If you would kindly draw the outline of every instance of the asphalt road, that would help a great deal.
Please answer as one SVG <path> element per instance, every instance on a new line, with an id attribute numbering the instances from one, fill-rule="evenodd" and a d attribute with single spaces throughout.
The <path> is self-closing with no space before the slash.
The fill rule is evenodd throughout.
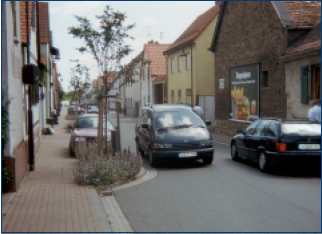
<path id="1" fill-rule="evenodd" d="M 308 172 L 303 173 L 291 172 L 272 175 L 261 173 L 252 165 L 230 161 L 229 150 L 226 146 L 217 144 L 216 149 L 216 158 L 213 165 L 204 167 L 197 163 L 166 163 L 157 169 L 158 173 L 157 177 L 141 185 L 116 192 L 116 198 L 130 223 L 136 232 L 166 232 L 170 231 L 179 232 L 191 231 L 240 232 L 317 232 L 321 231 L 321 188 L 320 177 Z M 133 144 L 130 126 L 127 127 L 128 144 Z"/>

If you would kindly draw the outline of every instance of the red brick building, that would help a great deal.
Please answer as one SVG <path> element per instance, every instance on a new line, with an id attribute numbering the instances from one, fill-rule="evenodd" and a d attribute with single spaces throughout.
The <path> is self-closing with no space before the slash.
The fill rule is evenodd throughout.
<path id="1" fill-rule="evenodd" d="M 320 21 L 320 2 L 283 1 L 279 2 L 218 2 L 220 7 L 219 20 L 216 27 L 211 48 L 215 56 L 215 83 L 216 105 L 215 116 L 216 122 L 215 133 L 231 136 L 239 129 L 246 126 L 252 116 L 287 118 L 288 108 L 288 95 L 286 89 L 289 84 L 285 78 L 285 64 L 281 58 L 286 54 Z"/>

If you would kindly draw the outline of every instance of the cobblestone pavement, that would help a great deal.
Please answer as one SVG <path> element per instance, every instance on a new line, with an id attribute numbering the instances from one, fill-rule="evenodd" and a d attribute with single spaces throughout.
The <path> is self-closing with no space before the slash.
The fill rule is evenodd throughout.
<path id="1" fill-rule="evenodd" d="M 3 214 L 3 225 L 2 230 L 8 232 L 98 232 L 102 231 L 106 232 L 111 231 L 111 228 L 102 201 L 94 189 L 90 187 L 80 186 L 76 185 L 73 180 L 73 173 L 77 160 L 68 156 L 68 147 L 69 136 L 65 131 L 66 121 L 62 120 L 60 125 L 55 128 L 55 134 L 48 136 L 42 136 L 40 149 L 36 156 L 37 157 L 35 170 L 27 175 L 23 181 L 18 191 L 10 196 L 6 195 L 6 199 L 3 199 L 5 210 L 5 214 Z"/>

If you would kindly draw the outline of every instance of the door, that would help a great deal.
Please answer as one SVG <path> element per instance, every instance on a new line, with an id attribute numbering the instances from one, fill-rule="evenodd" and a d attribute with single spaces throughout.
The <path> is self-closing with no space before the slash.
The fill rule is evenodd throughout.
<path id="1" fill-rule="evenodd" d="M 198 103 L 203 109 L 205 113 L 205 119 L 210 121 L 214 121 L 215 111 L 215 100 L 214 96 L 198 96 Z"/>
<path id="2" fill-rule="evenodd" d="M 241 156 L 244 158 L 253 159 L 254 157 L 254 149 L 255 151 L 254 143 L 256 138 L 255 136 L 257 132 L 257 127 L 260 123 L 262 121 L 258 120 L 249 125 L 249 126 L 246 130 L 244 136 L 240 151 L 241 151 Z"/>

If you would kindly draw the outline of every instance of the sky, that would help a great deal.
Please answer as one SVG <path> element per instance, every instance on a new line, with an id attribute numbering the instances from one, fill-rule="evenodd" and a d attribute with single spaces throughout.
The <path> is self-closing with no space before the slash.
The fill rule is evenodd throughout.
<path id="1" fill-rule="evenodd" d="M 172 43 L 193 21 L 198 16 L 215 4 L 214 1 L 151 1 L 152 2 L 144 1 L 49 1 L 50 13 L 50 25 L 53 37 L 53 45 L 59 49 L 61 58 L 58 62 L 58 69 L 61 76 L 63 87 L 65 91 L 69 89 L 70 71 L 73 64 L 72 60 L 78 59 L 80 63 L 88 66 L 90 70 L 90 80 L 96 79 L 98 75 L 96 63 L 90 54 L 80 54 L 76 49 L 83 45 L 81 40 L 72 37 L 68 32 L 67 28 L 78 25 L 74 15 L 81 16 L 86 16 L 95 24 L 95 16 L 101 14 L 105 5 L 109 5 L 115 10 L 125 13 L 127 17 L 126 24 L 135 24 L 135 28 L 130 31 L 130 35 L 135 38 L 129 43 L 133 51 L 128 57 L 124 59 L 125 63 L 129 61 L 142 51 L 144 43 L 150 40 L 156 40 L 162 43 Z"/>

